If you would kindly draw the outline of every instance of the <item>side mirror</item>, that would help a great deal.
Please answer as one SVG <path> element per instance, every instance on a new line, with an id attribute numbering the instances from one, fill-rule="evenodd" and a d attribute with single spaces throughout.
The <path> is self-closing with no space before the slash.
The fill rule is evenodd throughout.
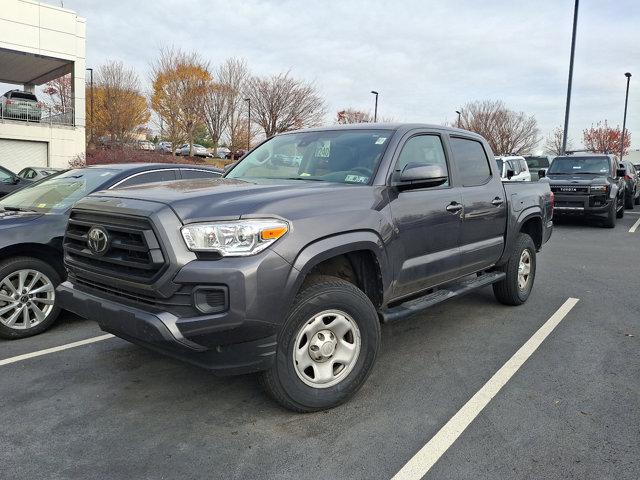
<path id="1" fill-rule="evenodd" d="M 223 166 L 224 173 L 225 173 L 232 169 L 238 162 L 233 162 Z"/>
<path id="2" fill-rule="evenodd" d="M 515 171 L 513 170 L 508 169 L 506 172 L 506 177 L 509 181 L 514 175 L 515 177 Z"/>
<path id="3" fill-rule="evenodd" d="M 440 165 L 432 165 L 416 163 L 408 163 L 403 169 L 400 175 L 398 186 L 402 188 L 409 188 L 413 187 L 417 188 L 422 187 L 432 187 L 442 185 L 449 179 L 446 170 Z"/>
<path id="4" fill-rule="evenodd" d="M 21 180 L 21 178 L 17 176 L 14 176 L 12 180 L 12 183 L 15 185 L 19 184 Z"/>
<path id="5" fill-rule="evenodd" d="M 626 174 L 626 169 L 622 168 L 618 168 L 616 172 L 617 177 L 624 177 Z"/>
<path id="6" fill-rule="evenodd" d="M 546 171 L 544 169 L 540 169 L 538 172 L 538 177 L 540 178 L 544 178 L 546 175 Z"/>

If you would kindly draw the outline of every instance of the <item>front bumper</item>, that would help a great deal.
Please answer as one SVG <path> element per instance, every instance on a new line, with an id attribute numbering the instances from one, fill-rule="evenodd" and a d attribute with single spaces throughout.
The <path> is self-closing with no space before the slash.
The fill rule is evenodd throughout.
<path id="1" fill-rule="evenodd" d="M 594 215 L 606 215 L 611 207 L 613 200 L 603 195 L 563 195 L 556 192 L 555 197 L 554 214 L 563 215 L 569 214 L 572 215 L 583 215 L 587 216 Z"/>
<path id="2" fill-rule="evenodd" d="M 152 313 L 108 298 L 75 288 L 71 282 L 67 281 L 57 287 L 57 299 L 61 307 L 79 315 L 97 321 L 102 330 L 134 343 L 170 356 L 222 374 L 234 374 L 247 373 L 267 369 L 272 364 L 276 351 L 276 338 L 275 334 L 262 338 L 230 344 L 218 345 L 213 348 L 201 345 L 183 336 L 177 325 L 179 318 L 167 312 Z M 223 323 L 218 326 L 220 332 L 231 330 L 239 326 Z"/>

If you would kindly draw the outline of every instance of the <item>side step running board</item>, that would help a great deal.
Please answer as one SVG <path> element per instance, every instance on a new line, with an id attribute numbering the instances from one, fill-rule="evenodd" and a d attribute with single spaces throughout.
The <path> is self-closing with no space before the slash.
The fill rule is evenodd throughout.
<path id="1" fill-rule="evenodd" d="M 480 288 L 497 282 L 505 278 L 506 274 L 503 272 L 490 272 L 445 286 L 434 292 L 382 311 L 381 315 L 383 323 L 393 322 L 405 319 L 420 313 L 432 306 L 452 298 L 460 296 Z"/>

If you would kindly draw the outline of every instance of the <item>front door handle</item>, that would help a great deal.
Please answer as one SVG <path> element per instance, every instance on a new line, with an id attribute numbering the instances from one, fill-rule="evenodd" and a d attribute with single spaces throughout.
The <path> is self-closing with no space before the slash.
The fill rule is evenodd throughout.
<path id="1" fill-rule="evenodd" d="M 463 207 L 462 204 L 455 202 L 451 202 L 448 206 L 447 204 L 446 210 L 451 213 L 457 213 L 461 211 Z"/>
<path id="2" fill-rule="evenodd" d="M 495 206 L 499 206 L 503 204 L 505 202 L 499 197 L 495 197 L 491 202 L 491 204 Z"/>

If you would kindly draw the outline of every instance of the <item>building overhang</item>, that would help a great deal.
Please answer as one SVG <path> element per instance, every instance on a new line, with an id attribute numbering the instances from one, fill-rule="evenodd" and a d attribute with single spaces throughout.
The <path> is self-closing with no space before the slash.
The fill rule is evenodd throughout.
<path id="1" fill-rule="evenodd" d="M 40 85 L 64 75 L 72 72 L 73 66 L 73 62 L 68 60 L 29 53 L 0 48 L 0 83 L 23 84 L 31 84 Z"/>

